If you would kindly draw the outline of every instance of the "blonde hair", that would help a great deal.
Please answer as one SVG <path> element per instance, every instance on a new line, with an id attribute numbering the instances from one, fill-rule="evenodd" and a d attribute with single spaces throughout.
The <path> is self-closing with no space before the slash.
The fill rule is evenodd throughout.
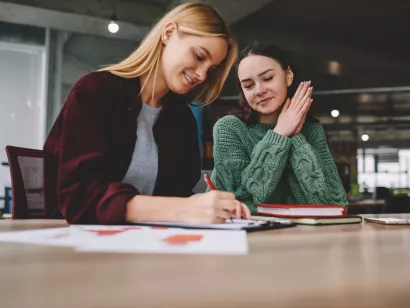
<path id="1" fill-rule="evenodd" d="M 228 43 L 228 51 L 226 56 L 219 66 L 214 70 L 208 73 L 208 76 L 205 82 L 195 87 L 187 94 L 192 101 L 200 100 L 203 106 L 212 103 L 219 95 L 232 67 L 236 60 L 237 56 L 238 48 L 225 22 L 216 10 L 210 6 L 206 4 L 198 2 L 191 2 L 182 4 L 174 8 L 160 19 L 146 36 L 139 46 L 132 54 L 122 61 L 102 69 L 124 78 L 135 78 L 147 74 L 148 78 L 154 73 L 154 87 L 158 67 L 163 48 L 163 44 L 161 37 L 163 29 L 168 22 L 174 22 L 177 26 L 179 31 L 183 33 L 200 36 L 217 37 L 222 37 L 226 39 Z M 141 86 L 141 92 L 145 85 Z"/>

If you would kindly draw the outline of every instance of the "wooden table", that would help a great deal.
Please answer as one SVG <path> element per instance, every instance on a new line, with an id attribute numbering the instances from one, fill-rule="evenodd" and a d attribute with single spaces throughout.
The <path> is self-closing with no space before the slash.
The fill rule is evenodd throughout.
<path id="1" fill-rule="evenodd" d="M 80 308 L 85 307 L 167 307 L 374 307 L 410 307 L 410 226 L 384 226 L 364 222 L 360 225 L 329 226 L 323 227 L 300 226 L 293 228 L 249 234 L 250 253 L 246 256 L 215 256 L 77 253 L 67 248 L 4 243 L 0 243 L 0 307 L 39 307 L 43 308 L 66 307 Z M 65 226 L 64 222 L 58 221 L 32 220 L 28 221 L 0 221 L 0 231 L 44 228 Z M 409 218 L 410 214 L 387 216 Z"/>

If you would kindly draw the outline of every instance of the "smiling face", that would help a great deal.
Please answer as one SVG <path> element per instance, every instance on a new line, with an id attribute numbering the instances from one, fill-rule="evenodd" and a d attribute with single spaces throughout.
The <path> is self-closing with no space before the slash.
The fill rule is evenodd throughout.
<path id="1" fill-rule="evenodd" d="M 225 38 L 221 37 L 199 36 L 182 33 L 173 28 L 171 24 L 170 30 L 165 32 L 163 41 L 165 45 L 161 60 L 161 74 L 169 89 L 174 92 L 180 94 L 184 94 L 194 87 L 205 81 L 209 72 L 213 70 L 223 61 L 227 54 L 228 44 Z"/>
<path id="2" fill-rule="evenodd" d="M 238 70 L 238 76 L 244 96 L 252 109 L 259 113 L 260 117 L 267 116 L 277 113 L 286 100 L 288 88 L 292 83 L 293 79 L 293 71 L 289 68 L 284 70 L 279 62 L 272 58 L 259 55 L 250 54 L 239 63 Z"/>

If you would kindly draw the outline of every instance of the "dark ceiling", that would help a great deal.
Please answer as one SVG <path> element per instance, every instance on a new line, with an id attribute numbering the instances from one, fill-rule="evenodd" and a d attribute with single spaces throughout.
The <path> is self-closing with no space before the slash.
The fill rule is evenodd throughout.
<path id="1" fill-rule="evenodd" d="M 273 29 L 284 33 L 301 35 L 339 44 L 344 44 L 369 49 L 374 49 L 392 56 L 408 56 L 410 49 L 409 37 L 410 33 L 410 2 L 401 0 L 382 1 L 378 0 L 309 0 L 305 1 L 295 0 L 278 0 L 272 2 L 240 22 L 247 23 L 258 28 L 264 28 L 268 31 Z"/>
<path id="2" fill-rule="evenodd" d="M 315 91 L 314 100 L 311 111 L 321 119 L 329 118 L 326 121 L 328 130 L 362 131 L 371 129 L 377 132 L 387 128 L 401 131 L 410 129 L 410 1 L 393 0 L 389 1 L 354 0 L 275 0 L 233 25 L 232 28 L 241 47 L 255 40 L 270 40 L 290 53 L 299 80 L 312 80 Z M 235 81 L 232 77 L 223 91 L 225 96 L 235 96 L 237 92 Z M 341 115 L 350 118 L 344 123 L 331 118 L 329 112 L 334 109 L 339 110 Z M 338 65 L 339 71 L 331 73 L 329 64 L 333 61 Z M 329 94 L 328 91 L 348 91 L 350 94 Z M 409 138 L 400 145 L 410 147 Z"/>
<path id="3" fill-rule="evenodd" d="M 298 81 L 311 79 L 314 87 L 314 102 L 310 111 L 322 121 L 328 130 L 343 130 L 347 133 L 373 130 L 381 138 L 371 138 L 382 144 L 401 137 L 401 146 L 410 148 L 410 1 L 406 0 L 274 0 L 260 7 L 269 0 L 207 0 L 224 13 L 226 20 L 240 20 L 230 25 L 241 48 L 254 40 L 270 40 L 290 53 Z M 118 15 L 122 19 L 138 26 L 147 25 L 170 7 L 180 2 L 179 0 L 125 0 L 111 1 L 91 0 L 85 1 L 75 0 L 75 5 L 68 5 L 66 1 L 30 0 L 0 0 L 0 3 L 12 2 L 36 7 L 77 14 L 77 20 L 85 22 L 84 14 L 105 19 L 112 11 L 115 2 Z M 228 105 L 236 104 L 238 92 L 233 72 L 224 89 L 219 104 L 224 102 Z M 340 110 L 340 117 L 336 120 L 329 116 L 332 109 Z M 382 136 L 378 132 L 387 129 L 391 132 Z M 89 52 L 85 47 L 82 53 Z"/>
<path id="4" fill-rule="evenodd" d="M 294 59 L 295 65 L 301 75 L 301 79 L 310 79 L 314 81 L 316 90 L 327 90 L 370 87 L 403 86 L 410 85 L 410 78 L 408 73 L 410 68 L 410 18 L 410 1 L 392 0 L 388 2 L 382 1 L 360 0 L 348 0 L 344 1 L 332 0 L 311 0 L 307 1 L 293 0 L 276 0 L 232 26 L 234 31 L 243 44 L 249 42 L 254 38 L 271 40 L 289 51 Z M 333 75 L 328 72 L 328 63 L 331 59 L 339 62 L 341 71 L 340 75 Z M 242 39 L 242 33 L 246 33 L 246 39 Z"/>

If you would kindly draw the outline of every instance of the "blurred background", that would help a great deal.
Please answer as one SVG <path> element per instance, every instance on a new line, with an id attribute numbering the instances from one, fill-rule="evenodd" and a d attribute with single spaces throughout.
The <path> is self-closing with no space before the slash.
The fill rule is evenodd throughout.
<path id="1" fill-rule="evenodd" d="M 342 181 L 351 201 L 350 213 L 410 212 L 410 39 L 410 2 L 399 0 L 382 1 L 375 0 L 212 0 L 207 2 L 214 6 L 228 22 L 240 46 L 243 47 L 255 39 L 272 41 L 290 53 L 299 80 L 311 80 L 314 87 L 314 101 L 311 110 L 323 125 L 327 133 L 328 142 Z M 40 149 L 72 85 L 86 73 L 122 59 L 135 49 L 153 23 L 163 14 L 183 1 L 167 0 L 26 0 L 6 1 L 0 0 L 0 162 L 0 209 L 10 204 L 10 178 L 4 146 L 11 145 Z M 203 169 L 213 169 L 212 146 L 212 126 L 238 104 L 236 79 L 231 75 L 218 101 L 205 108 L 192 108 L 198 122 L 198 133 L 200 138 Z"/>

